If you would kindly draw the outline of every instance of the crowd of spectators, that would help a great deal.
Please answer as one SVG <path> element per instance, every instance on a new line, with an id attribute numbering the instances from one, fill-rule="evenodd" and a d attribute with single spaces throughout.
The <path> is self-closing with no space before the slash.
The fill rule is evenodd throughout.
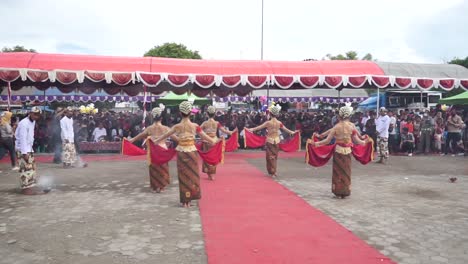
<path id="1" fill-rule="evenodd" d="M 411 156 L 414 152 L 421 153 L 427 153 L 455 154 L 463 152 L 466 147 L 468 136 L 466 126 L 468 114 L 454 109 L 445 111 L 438 109 L 415 111 L 403 110 L 397 113 L 391 111 L 388 113 L 391 119 L 389 143 L 389 149 L 391 153 L 406 153 Z M 143 110 L 135 113 L 103 111 L 95 114 L 83 114 L 77 109 L 73 116 L 74 123 L 75 143 L 83 142 L 120 141 L 124 138 L 132 138 L 142 131 L 143 127 L 150 124 L 152 119 L 148 116 L 143 123 Z M 329 110 L 325 111 L 303 112 L 283 112 L 278 119 L 290 130 L 300 130 L 303 143 L 315 132 L 322 133 L 338 122 L 337 112 Z M 54 152 L 56 146 L 61 144 L 60 123 L 63 113 L 60 108 L 54 112 L 44 113 L 36 126 L 34 148 L 36 152 Z M 257 126 L 267 120 L 267 113 L 260 111 L 229 111 L 218 111 L 216 118 L 220 123 L 230 130 L 237 128 L 240 133 L 240 146 L 243 147 L 243 128 Z M 367 134 L 376 141 L 376 126 L 375 121 L 377 114 L 372 111 L 367 112 L 356 112 L 351 119 L 361 134 Z M 169 111 L 164 115 L 163 124 L 170 126 L 179 122 L 180 118 L 176 111 Z M 193 122 L 200 124 L 207 119 L 203 106 L 198 112 L 193 114 Z M 14 116 L 11 124 L 13 129 L 22 116 Z M 289 136 L 284 135 L 284 140 Z"/>

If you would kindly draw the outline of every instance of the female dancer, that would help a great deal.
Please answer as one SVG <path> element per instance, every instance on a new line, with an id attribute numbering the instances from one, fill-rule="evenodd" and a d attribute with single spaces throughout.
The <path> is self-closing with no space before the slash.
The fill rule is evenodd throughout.
<path id="1" fill-rule="evenodd" d="M 198 162 L 198 153 L 195 144 L 195 136 L 196 134 L 200 135 L 202 139 L 215 145 L 217 141 L 205 134 L 202 129 L 198 125 L 191 122 L 190 117 L 193 105 L 189 101 L 184 101 L 179 105 L 179 109 L 182 116 L 180 123 L 175 125 L 154 141 L 157 144 L 173 134 L 176 134 L 178 138 L 178 146 L 176 147 L 177 155 L 177 164 L 179 184 L 180 201 L 183 207 L 191 207 L 190 201 L 201 199 L 199 171 Z"/>
<path id="2" fill-rule="evenodd" d="M 218 122 L 214 120 L 216 109 L 214 106 L 209 106 L 207 110 L 208 115 L 210 119 L 202 123 L 201 127 L 206 134 L 215 140 L 218 140 L 217 133 L 218 129 L 222 131 L 223 133 L 227 134 L 232 135 L 234 131 L 230 131 L 226 129 Z M 203 161 L 202 171 L 207 174 L 210 180 L 214 180 L 214 174 L 216 174 L 216 165 L 210 165 Z M 202 149 L 204 151 L 208 151 L 211 147 L 208 142 L 203 142 Z"/>
<path id="3" fill-rule="evenodd" d="M 273 105 L 269 110 L 270 111 L 271 119 L 265 122 L 261 125 L 257 127 L 253 128 L 245 128 L 249 131 L 252 132 L 266 128 L 267 129 L 266 150 L 266 163 L 267 167 L 268 175 L 272 177 L 276 177 L 277 167 L 277 161 L 279 149 L 280 137 L 280 129 L 285 131 L 291 135 L 296 133 L 299 131 L 292 131 L 285 127 L 277 118 L 279 115 L 281 110 L 281 106 L 277 105 Z"/>

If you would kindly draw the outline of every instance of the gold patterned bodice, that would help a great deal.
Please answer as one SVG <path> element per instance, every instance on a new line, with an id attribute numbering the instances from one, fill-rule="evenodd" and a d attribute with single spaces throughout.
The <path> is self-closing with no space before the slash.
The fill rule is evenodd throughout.
<path id="1" fill-rule="evenodd" d="M 281 121 L 280 123 L 277 119 L 273 119 L 269 121 L 266 127 L 267 129 L 267 137 L 266 141 L 269 143 L 273 144 L 277 144 L 280 143 L 280 133 Z"/>
<path id="2" fill-rule="evenodd" d="M 179 139 L 178 145 L 176 148 L 177 151 L 186 152 L 190 152 L 195 151 L 197 150 L 195 144 L 195 138 L 196 130 L 191 122 L 183 121 L 180 124 L 176 125 L 176 134 Z"/>
<path id="3" fill-rule="evenodd" d="M 209 136 L 213 138 L 216 138 L 217 136 L 218 124 L 219 123 L 211 118 L 210 119 L 204 122 L 201 126 L 201 127 L 205 133 Z"/>

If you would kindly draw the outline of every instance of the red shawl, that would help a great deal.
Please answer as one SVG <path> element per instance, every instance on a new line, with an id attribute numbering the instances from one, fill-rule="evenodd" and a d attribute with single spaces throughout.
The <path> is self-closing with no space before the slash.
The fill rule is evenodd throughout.
<path id="1" fill-rule="evenodd" d="M 245 132 L 245 136 L 244 141 L 245 147 L 254 148 L 258 148 L 264 146 L 266 142 L 266 137 L 264 136 L 259 136 L 245 129 L 244 132 Z M 285 142 L 279 144 L 280 149 L 286 152 L 293 152 L 299 150 L 300 150 L 301 142 L 300 133 L 296 133 L 293 138 Z"/>
<path id="2" fill-rule="evenodd" d="M 122 145 L 122 149 L 121 154 L 123 155 L 134 156 L 145 155 L 146 153 L 146 151 L 136 146 L 130 142 L 125 138 L 123 138 Z"/>
<path id="3" fill-rule="evenodd" d="M 238 139 L 238 131 L 235 131 L 230 137 L 229 139 L 225 141 L 225 152 L 231 152 L 235 151 L 239 148 Z"/>
<path id="4" fill-rule="evenodd" d="M 147 140 L 146 143 L 148 146 L 148 151 L 147 153 L 142 149 L 138 147 L 126 140 L 123 144 L 122 151 L 123 155 L 141 155 L 148 154 L 148 162 L 153 164 L 160 165 L 164 164 L 168 162 L 174 157 L 177 152 L 175 149 L 166 149 L 158 145 L 154 144 L 152 140 Z M 213 146 L 209 151 L 203 152 L 197 145 L 197 150 L 201 158 L 207 163 L 211 165 L 216 165 L 223 162 L 224 156 L 224 141 L 220 141 Z"/>
<path id="5" fill-rule="evenodd" d="M 335 150 L 336 144 L 330 145 L 326 145 L 318 147 L 313 147 L 312 144 L 307 143 L 306 150 L 306 163 L 310 164 L 311 166 L 318 167 L 325 165 L 333 155 Z M 373 160 L 374 153 L 373 142 L 371 138 L 370 141 L 363 145 L 352 145 L 352 154 L 361 164 L 365 165 Z M 315 142 L 319 141 L 314 135 L 313 140 Z"/>

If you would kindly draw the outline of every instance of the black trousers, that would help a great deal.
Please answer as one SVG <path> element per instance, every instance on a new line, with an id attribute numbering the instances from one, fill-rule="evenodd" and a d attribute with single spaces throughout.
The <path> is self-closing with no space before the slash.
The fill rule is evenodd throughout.
<path id="1" fill-rule="evenodd" d="M 0 141 L 0 161 L 5 155 L 7 150 L 9 153 L 12 167 L 15 167 L 16 165 L 16 154 L 14 142 L 13 138 L 1 138 Z"/>
<path id="2" fill-rule="evenodd" d="M 461 139 L 461 133 L 457 132 L 448 132 L 445 144 L 445 154 L 448 154 L 448 152 L 451 146 L 452 151 L 455 153 L 457 152 L 457 144 Z"/>

